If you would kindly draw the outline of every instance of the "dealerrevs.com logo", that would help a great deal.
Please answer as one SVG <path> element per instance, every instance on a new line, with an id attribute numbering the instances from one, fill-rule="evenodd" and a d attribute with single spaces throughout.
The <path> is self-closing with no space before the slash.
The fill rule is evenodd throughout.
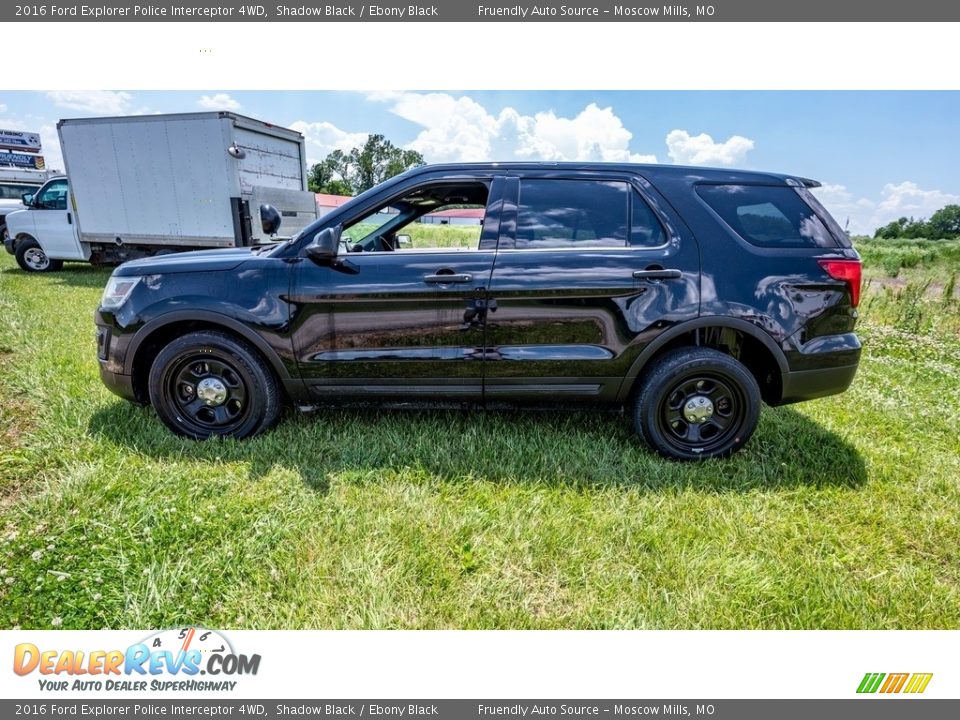
<path id="1" fill-rule="evenodd" d="M 888 694 L 919 694 L 924 692 L 933 676 L 932 673 L 868 673 L 864 675 L 857 689 L 857 694 L 871 694 L 875 693 Z"/>
<path id="2" fill-rule="evenodd" d="M 15 646 L 13 669 L 18 676 L 36 675 L 41 691 L 117 691 L 122 692 L 165 691 L 231 691 L 236 688 L 238 676 L 257 675 L 262 657 L 258 654 L 238 654 L 223 634 L 200 627 L 187 627 L 161 631 L 122 650 L 45 649 L 30 643 L 22 643 Z"/>

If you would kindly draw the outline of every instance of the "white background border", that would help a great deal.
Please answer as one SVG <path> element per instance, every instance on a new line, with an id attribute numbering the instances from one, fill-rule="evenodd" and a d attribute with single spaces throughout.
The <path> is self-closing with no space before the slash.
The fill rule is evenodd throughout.
<path id="1" fill-rule="evenodd" d="M 958 89 L 957 24 L 945 23 L 531 23 L 194 23 L 110 23 L 10 23 L 4 34 L 4 55 L 13 62 L 0 84 L 7 89 L 223 90 L 539 89 Z M 365 42 L 355 42 L 361 32 Z"/>
<path id="2" fill-rule="evenodd" d="M 4 56 L 14 60 L 2 83 L 8 89 L 226 90 L 495 89 L 955 89 L 960 88 L 954 24 L 699 23 L 363 24 L 364 46 L 353 41 L 358 29 L 354 24 L 307 22 L 263 24 L 231 23 L 64 23 L 7 25 Z M 262 671 L 234 696 L 408 698 L 508 697 L 609 698 L 852 697 L 864 672 L 934 672 L 924 697 L 960 697 L 956 669 L 958 632 L 778 632 L 774 631 L 662 632 L 244 632 L 229 633 L 239 651 L 263 655 Z M 9 669 L 15 643 L 26 641 L 56 649 L 113 649 L 139 640 L 143 632 L 0 632 L 0 665 Z M 0 687 L 5 697 L 40 697 L 35 676 L 20 679 L 7 669 L 0 672 Z M 339 58 L 336 72 L 325 72 L 321 58 Z"/>

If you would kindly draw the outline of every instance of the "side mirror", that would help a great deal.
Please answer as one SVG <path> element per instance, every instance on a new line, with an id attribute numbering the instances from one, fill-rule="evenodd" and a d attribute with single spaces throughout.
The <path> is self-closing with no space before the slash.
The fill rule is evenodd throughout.
<path id="1" fill-rule="evenodd" d="M 305 252 L 308 258 L 320 265 L 335 265 L 337 261 L 337 257 L 340 243 L 340 237 L 342 230 L 342 226 L 338 226 L 325 229 L 318 233 L 314 240 L 306 247 Z"/>
<path id="2" fill-rule="evenodd" d="M 281 224 L 281 214 L 272 205 L 266 204 L 262 204 L 259 209 L 261 222 L 262 231 L 267 235 L 274 235 L 278 230 Z"/>
<path id="3" fill-rule="evenodd" d="M 398 234 L 395 236 L 397 245 L 412 245 L 412 237 L 408 234 Z"/>
<path id="4" fill-rule="evenodd" d="M 21 199 L 24 205 L 31 206 L 33 202 L 34 197 L 34 193 L 24 193 L 21 195 Z"/>

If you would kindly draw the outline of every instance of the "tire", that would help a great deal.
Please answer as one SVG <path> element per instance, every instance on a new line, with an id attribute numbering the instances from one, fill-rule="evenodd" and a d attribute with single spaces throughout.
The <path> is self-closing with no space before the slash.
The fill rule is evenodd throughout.
<path id="1" fill-rule="evenodd" d="M 200 331 L 185 335 L 171 342 L 158 353 L 150 369 L 148 383 L 150 401 L 164 424 L 177 434 L 199 440 L 215 437 L 248 438 L 264 432 L 275 422 L 280 410 L 280 394 L 278 382 L 272 370 L 259 353 L 245 342 L 226 333 L 215 331 Z"/>
<path id="2" fill-rule="evenodd" d="M 31 238 L 26 238 L 17 243 L 15 253 L 16 260 L 21 269 L 27 272 L 50 272 L 62 270 L 63 261 L 49 258 L 35 239 Z"/>
<path id="3" fill-rule="evenodd" d="M 745 366 L 730 356 L 711 348 L 689 347 L 670 351 L 654 361 L 644 375 L 635 397 L 634 422 L 637 433 L 655 451 L 666 458 L 687 461 L 726 457 L 737 451 L 750 439 L 758 424 L 761 406 L 761 394 L 756 380 Z"/>

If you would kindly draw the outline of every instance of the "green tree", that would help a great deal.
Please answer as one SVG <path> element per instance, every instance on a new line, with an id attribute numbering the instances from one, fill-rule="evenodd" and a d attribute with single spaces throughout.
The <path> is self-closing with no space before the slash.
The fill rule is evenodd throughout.
<path id="1" fill-rule="evenodd" d="M 923 219 L 918 219 L 902 217 L 882 227 L 878 228 L 875 232 L 874 237 L 888 239 L 903 238 L 914 239 L 931 237 L 931 231 L 930 224 Z"/>
<path id="2" fill-rule="evenodd" d="M 320 162 L 311 167 L 308 177 L 308 188 L 313 192 L 347 195 L 359 194 L 386 180 L 411 168 L 425 165 L 421 153 L 396 147 L 382 135 L 376 134 L 369 136 L 362 147 L 356 147 L 346 153 L 338 149 L 331 152 Z"/>
<path id="3" fill-rule="evenodd" d="M 937 239 L 950 239 L 960 237 L 960 205 L 952 204 L 944 207 L 934 213 L 928 222 L 930 232 L 929 237 Z"/>

